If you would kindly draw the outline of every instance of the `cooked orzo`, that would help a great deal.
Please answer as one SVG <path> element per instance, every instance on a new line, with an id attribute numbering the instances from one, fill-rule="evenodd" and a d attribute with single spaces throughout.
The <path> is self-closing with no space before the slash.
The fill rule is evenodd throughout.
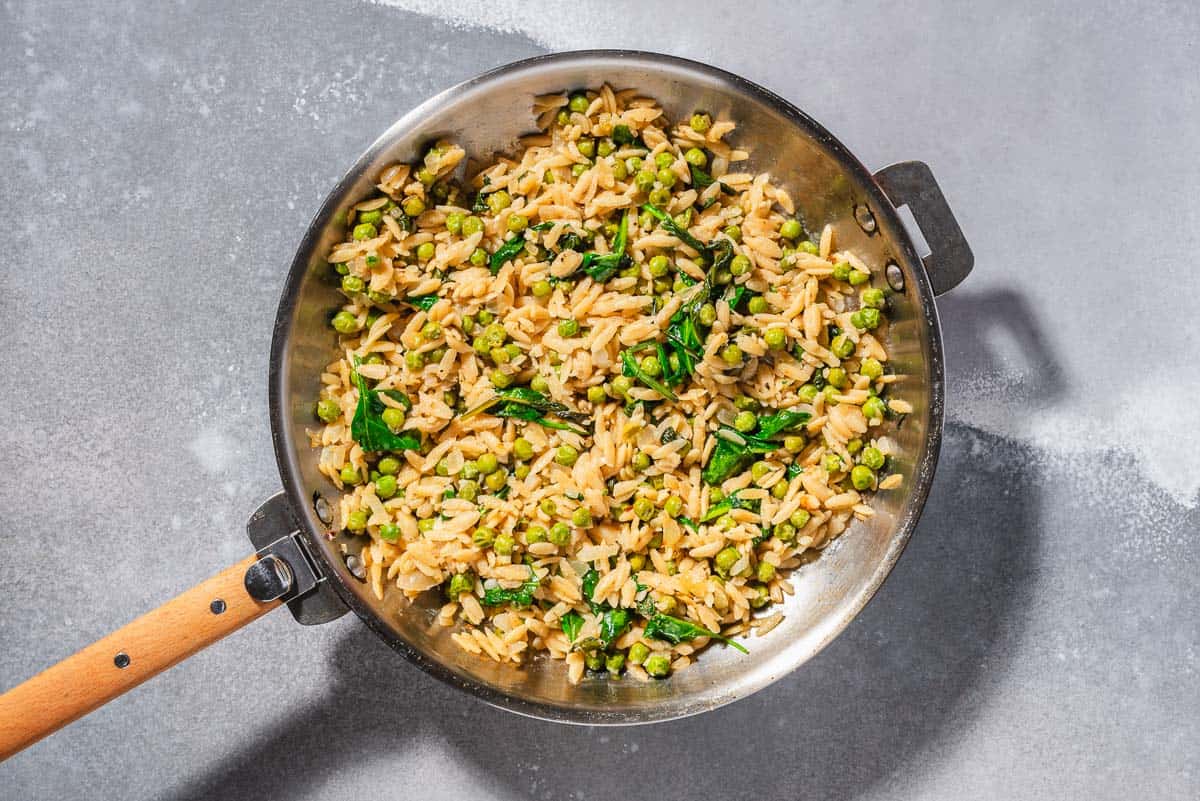
<path id="1" fill-rule="evenodd" d="M 792 591 L 788 573 L 809 561 L 856 518 L 870 517 L 869 492 L 898 486 L 899 474 L 886 475 L 890 446 L 882 422 L 912 409 L 886 392 L 894 380 L 879 331 L 888 299 L 866 263 L 838 247 L 832 229 L 807 232 L 787 192 L 767 175 L 736 171 L 748 155 L 728 142 L 735 126 L 700 111 L 673 125 L 653 100 L 605 86 L 597 91 L 539 97 L 533 110 L 541 133 L 524 138 L 521 153 L 466 171 L 466 153 L 452 142 L 438 142 L 415 164 L 394 164 L 378 177 L 378 194 L 353 206 L 346 225 L 352 235 L 328 255 L 347 300 L 331 319 L 342 354 L 324 370 L 312 445 L 321 449 L 320 468 L 341 491 L 340 522 L 365 540 L 360 561 L 377 596 L 390 584 L 410 597 L 437 591 L 445 599 L 438 618 L 462 648 L 486 658 L 517 663 L 538 650 L 565 661 L 571 681 L 593 674 L 666 677 L 714 640 L 744 650 L 734 637 L 771 630 L 782 617 L 772 607 Z"/>

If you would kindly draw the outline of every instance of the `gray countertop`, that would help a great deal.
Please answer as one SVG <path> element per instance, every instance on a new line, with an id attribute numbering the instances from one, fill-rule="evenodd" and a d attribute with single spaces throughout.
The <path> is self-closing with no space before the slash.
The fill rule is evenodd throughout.
<path id="1" fill-rule="evenodd" d="M 6 423 L 0 501 L 7 523 L 0 539 L 0 686 L 10 686 L 246 554 L 244 518 L 278 486 L 265 407 L 269 335 L 286 265 L 305 225 L 341 172 L 388 123 L 429 95 L 496 64 L 557 49 L 636 46 L 706 60 L 768 86 L 820 119 L 871 167 L 915 157 L 931 164 L 976 251 L 975 274 L 939 303 L 950 367 L 946 440 L 936 485 L 912 544 L 878 597 L 837 641 L 804 668 L 751 698 L 697 718 L 635 730 L 570 728 L 513 717 L 442 685 L 395 656 L 352 616 L 312 629 L 275 613 L 0 766 L 4 799 L 689 798 L 974 798 L 1185 799 L 1200 796 L 1200 628 L 1194 589 L 1200 565 L 1200 398 L 1197 254 L 1200 250 L 1200 11 L 1187 3 L 982 3 L 674 4 L 393 1 L 381 5 L 327 0 L 302 4 L 4 3 L 0 8 L 0 205 L 13 230 L 0 283 Z"/>

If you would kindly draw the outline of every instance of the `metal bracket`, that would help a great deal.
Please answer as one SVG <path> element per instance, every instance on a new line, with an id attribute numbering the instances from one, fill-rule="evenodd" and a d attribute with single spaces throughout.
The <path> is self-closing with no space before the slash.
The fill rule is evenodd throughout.
<path id="1" fill-rule="evenodd" d="M 284 599 L 295 620 L 307 626 L 329 622 L 345 614 L 348 609 L 324 577 L 301 537 L 284 494 L 280 492 L 265 501 L 252 515 L 247 523 L 247 535 L 261 558 L 246 573 L 246 588 L 251 595 L 260 600 Z"/>

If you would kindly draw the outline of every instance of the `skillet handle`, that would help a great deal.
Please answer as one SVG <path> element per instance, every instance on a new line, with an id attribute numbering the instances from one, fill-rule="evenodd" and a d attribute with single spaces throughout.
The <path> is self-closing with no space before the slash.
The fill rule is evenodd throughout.
<path id="1" fill-rule="evenodd" d="M 247 624 L 279 605 L 293 583 L 289 565 L 275 555 L 248 557 L 12 689 L 0 696 L 0 762 Z"/>
<path id="2" fill-rule="evenodd" d="M 929 167 L 924 162 L 908 161 L 887 166 L 875 173 L 874 178 L 895 207 L 908 206 L 931 252 L 921 259 L 936 296 L 951 290 L 964 280 L 972 270 L 974 259 L 967 241 Z"/>

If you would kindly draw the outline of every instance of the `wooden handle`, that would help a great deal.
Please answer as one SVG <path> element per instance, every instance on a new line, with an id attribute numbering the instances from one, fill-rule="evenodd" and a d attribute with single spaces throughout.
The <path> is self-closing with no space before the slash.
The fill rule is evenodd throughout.
<path id="1" fill-rule="evenodd" d="M 201 583 L 0 696 L 0 762 L 254 620 L 279 605 L 281 601 L 259 602 L 248 594 L 243 583 L 246 571 L 259 558 L 253 555 Z"/>

